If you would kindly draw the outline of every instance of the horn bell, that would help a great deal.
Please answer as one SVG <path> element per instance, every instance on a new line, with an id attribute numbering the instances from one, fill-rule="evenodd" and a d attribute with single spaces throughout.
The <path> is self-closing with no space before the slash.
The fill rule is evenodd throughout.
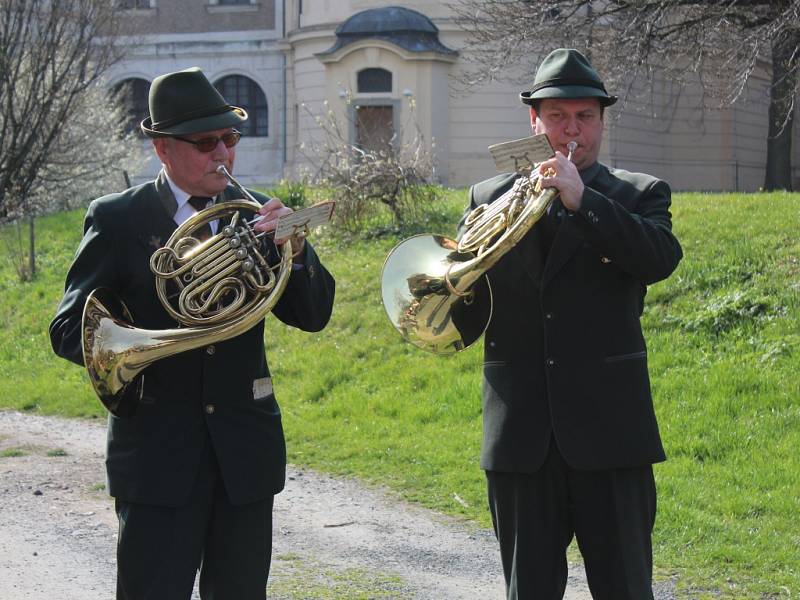
<path id="1" fill-rule="evenodd" d="M 458 252 L 456 241 L 437 235 L 417 235 L 403 241 L 394 248 L 385 260 L 381 275 L 382 302 L 389 320 L 405 340 L 422 349 L 437 355 L 453 354 L 468 347 L 481 337 L 491 319 L 492 309 L 492 295 L 488 279 L 484 274 L 469 284 L 469 293 L 459 292 L 457 288 L 466 284 L 458 279 L 456 266 L 472 259 L 472 255 Z"/>
<path id="2" fill-rule="evenodd" d="M 164 309 L 182 327 L 160 330 L 152 330 L 135 327 L 132 315 L 120 297 L 108 288 L 96 288 L 86 299 L 82 318 L 82 343 L 84 363 L 95 392 L 108 411 L 118 417 L 132 417 L 142 396 L 144 370 L 157 360 L 232 338 L 252 328 L 272 310 L 284 292 L 291 272 L 293 250 L 291 240 L 278 244 L 278 264 L 270 265 L 258 249 L 258 238 L 248 223 L 238 220 L 239 211 L 257 212 L 260 204 L 244 200 L 236 200 L 212 206 L 191 217 L 177 228 L 164 247 L 156 251 L 151 258 L 151 269 L 156 281 L 156 292 Z M 194 237 L 195 231 L 209 221 L 231 217 L 231 223 L 209 239 L 202 242 Z"/>
<path id="3" fill-rule="evenodd" d="M 129 417 L 133 415 L 142 394 L 143 384 L 142 378 L 136 378 L 137 369 L 129 364 L 132 348 L 140 346 L 142 341 L 132 341 L 136 336 L 136 330 L 128 324 L 133 318 L 124 302 L 108 288 L 97 288 L 90 294 L 85 303 L 82 321 L 82 342 L 84 362 L 92 385 L 100 400 L 109 412 L 120 417 Z"/>

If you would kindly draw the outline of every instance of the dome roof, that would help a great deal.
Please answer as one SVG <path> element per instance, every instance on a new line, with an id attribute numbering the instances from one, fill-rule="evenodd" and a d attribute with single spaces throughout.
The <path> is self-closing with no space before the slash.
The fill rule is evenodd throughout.
<path id="1" fill-rule="evenodd" d="M 435 52 L 454 56 L 457 52 L 444 46 L 438 39 L 438 29 L 427 16 L 411 9 L 397 6 L 390 6 L 362 11 L 350 17 L 335 30 L 337 40 L 333 47 L 320 54 L 325 55 L 332 54 L 347 45 L 363 39 L 375 38 L 385 40 L 412 52 Z"/>
<path id="2" fill-rule="evenodd" d="M 344 35 L 375 34 L 382 34 L 408 32 L 421 32 L 438 34 L 438 30 L 428 17 L 416 11 L 403 7 L 392 6 L 366 10 L 358 13 L 349 18 L 336 29 L 337 36 Z"/>

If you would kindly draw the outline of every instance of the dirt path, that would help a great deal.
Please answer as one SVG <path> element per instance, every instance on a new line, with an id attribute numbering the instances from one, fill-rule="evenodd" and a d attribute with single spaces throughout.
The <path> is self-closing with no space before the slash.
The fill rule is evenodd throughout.
<path id="1" fill-rule="evenodd" d="M 504 597 L 497 546 L 492 533 L 397 500 L 379 490 L 369 489 L 351 480 L 342 480 L 290 467 L 286 490 L 276 497 L 274 519 L 274 555 L 269 587 L 270 598 L 289 600 L 300 598 L 413 598 L 437 600 L 490 600 Z M 103 457 L 105 437 L 104 423 L 0 412 L 0 599 L 61 600 L 86 600 L 114 598 L 116 522 L 112 501 L 105 495 Z M 580 567 L 573 569 L 568 588 L 567 600 L 590 600 Z"/>

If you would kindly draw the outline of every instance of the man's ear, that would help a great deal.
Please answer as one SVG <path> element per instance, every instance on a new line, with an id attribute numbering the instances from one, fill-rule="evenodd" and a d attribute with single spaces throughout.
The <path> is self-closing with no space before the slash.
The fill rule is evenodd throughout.
<path id="1" fill-rule="evenodd" d="M 537 117 L 537 113 L 534 107 L 532 105 L 530 108 L 530 120 L 532 129 L 535 129 L 536 121 Z"/>
<path id="2" fill-rule="evenodd" d="M 164 137 L 157 137 L 152 139 L 152 143 L 155 151 L 159 158 L 162 163 L 165 163 L 167 159 L 167 139 Z"/>

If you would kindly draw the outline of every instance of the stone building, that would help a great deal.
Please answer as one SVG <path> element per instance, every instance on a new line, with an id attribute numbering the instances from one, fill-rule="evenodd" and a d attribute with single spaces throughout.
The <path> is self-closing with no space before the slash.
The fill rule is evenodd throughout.
<path id="1" fill-rule="evenodd" d="M 237 158 L 236 175 L 244 184 L 271 183 L 296 173 L 302 166 L 314 171 L 314 163 L 299 148 L 321 132 L 314 117 L 332 110 L 352 142 L 368 146 L 395 143 L 402 137 L 412 99 L 421 135 L 434 144 L 439 180 L 451 186 L 464 186 L 496 173 L 486 147 L 494 143 L 522 137 L 530 133 L 528 109 L 517 100 L 521 86 L 503 83 L 455 92 L 452 82 L 465 67 L 464 34 L 454 22 L 446 4 L 427 0 L 408 0 L 401 7 L 381 0 L 125 0 L 119 1 L 130 24 L 130 54 L 112 71 L 110 86 L 129 86 L 135 119 L 145 116 L 149 82 L 161 73 L 199 65 L 232 104 L 245 107 L 251 115 Z M 768 77 L 765 73 L 752 79 L 747 100 L 726 111 L 701 111 L 699 91 L 688 89 L 678 95 L 667 81 L 646 105 L 631 102 L 619 118 L 611 108 L 606 119 L 606 137 L 601 161 L 663 177 L 677 190 L 753 191 L 763 184 L 766 149 Z M 153 158 L 136 180 L 152 176 L 159 167 Z M 800 188 L 800 159 L 793 159 L 794 179 Z M 794 148 L 800 147 L 800 134 L 795 127 Z"/>

